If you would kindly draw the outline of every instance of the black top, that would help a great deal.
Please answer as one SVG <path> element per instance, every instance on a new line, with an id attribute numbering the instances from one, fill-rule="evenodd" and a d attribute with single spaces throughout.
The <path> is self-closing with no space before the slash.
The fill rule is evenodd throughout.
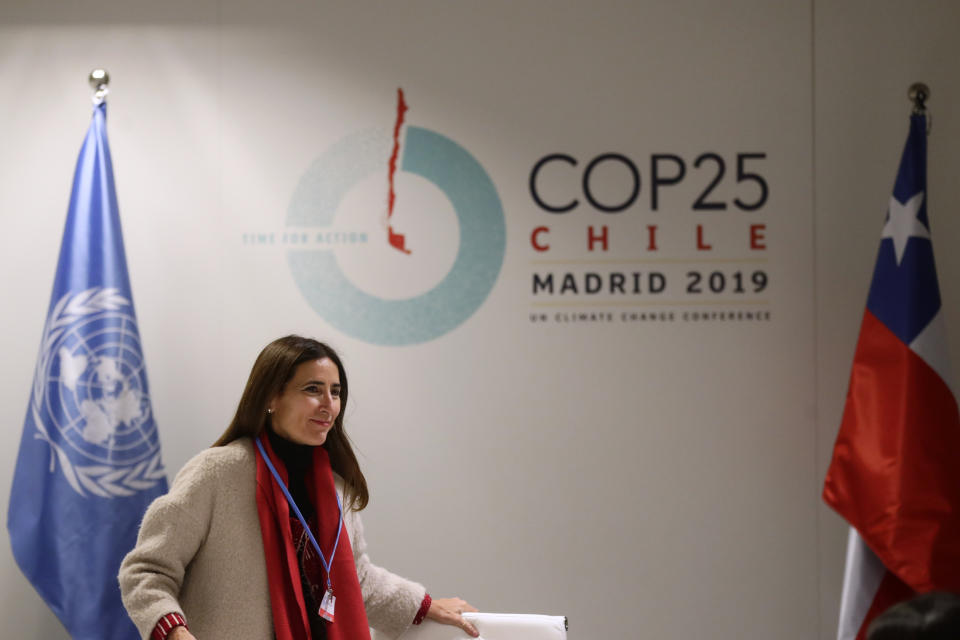
<path id="1" fill-rule="evenodd" d="M 286 468 L 288 476 L 288 488 L 294 500 L 305 519 L 309 521 L 315 513 L 315 509 L 310 499 L 306 484 L 306 476 L 313 459 L 313 446 L 295 443 L 278 435 L 271 429 L 266 429 L 271 446 Z M 291 516 L 295 518 L 295 514 L 291 512 Z"/>

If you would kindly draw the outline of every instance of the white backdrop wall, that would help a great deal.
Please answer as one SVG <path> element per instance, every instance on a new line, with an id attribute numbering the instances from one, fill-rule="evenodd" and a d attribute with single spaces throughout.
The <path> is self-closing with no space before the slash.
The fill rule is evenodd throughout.
<path id="1" fill-rule="evenodd" d="M 960 267 L 949 243 L 958 236 L 954 108 L 960 88 L 953 66 L 960 48 L 950 36 L 960 14 L 952 3 L 739 2 L 467 3 L 92 3 L 85 6 L 8 2 L 0 6 L 0 81 L 7 90 L 0 112 L 5 144 L 0 149 L 0 260 L 3 266 L 2 402 L 10 444 L 0 455 L 0 505 L 5 507 L 52 279 L 77 150 L 90 115 L 83 78 L 96 65 L 112 72 L 109 125 L 128 259 L 164 456 L 171 473 L 223 431 L 257 351 L 273 337 L 295 331 L 327 339 L 343 353 L 352 384 L 348 422 L 373 491 L 365 522 L 376 561 L 426 583 L 434 594 L 461 594 L 485 610 L 568 614 L 572 637 L 640 637 L 829 638 L 835 633 L 845 528 L 819 501 L 884 213 L 907 124 L 906 87 L 919 78 L 931 84 L 930 209 L 949 326 L 960 334 L 952 282 Z M 453 330 L 414 344 L 382 345 L 331 319 L 330 309 L 350 306 L 336 295 L 307 300 L 290 269 L 287 219 L 304 175 L 342 140 L 363 134 L 385 170 L 355 184 L 338 206 L 331 229 L 368 232 L 368 242 L 336 248 L 336 260 L 349 279 L 379 298 L 405 298 L 432 288 L 453 264 L 462 230 L 444 193 L 409 171 L 398 173 L 396 222 L 413 252 L 405 257 L 385 245 L 382 222 L 388 148 L 379 136 L 394 125 L 398 86 L 410 104 L 405 126 L 439 133 L 466 149 L 488 174 L 505 212 L 503 264 L 483 305 Z M 20 638 L 66 637 L 1 546 L 0 611 Z M 592 158 L 619 153 L 640 172 L 640 195 L 624 212 L 605 213 L 590 205 L 580 180 Z M 588 187 L 602 203 L 624 202 L 632 189 L 625 160 L 598 164 Z M 586 294 L 584 273 L 643 273 L 641 294 Z M 670 154 L 685 162 L 684 180 L 661 188 L 653 210 L 651 155 Z M 548 213 L 533 200 L 528 179 L 537 160 L 560 152 L 577 161 L 546 164 L 536 185 L 551 203 L 580 202 L 567 214 Z M 727 171 L 706 201 L 727 203 L 726 210 L 693 209 L 719 164 L 705 153 L 720 155 Z M 735 206 L 761 200 L 757 181 L 737 180 L 737 154 L 745 154 L 745 167 L 766 181 L 770 195 L 755 212 Z M 556 293 L 534 292 L 533 274 L 554 273 Z M 659 295 L 649 289 L 649 272 L 662 273 L 667 286 Z M 580 291 L 558 293 L 565 273 L 573 273 Z M 705 313 L 741 314 L 741 319 L 694 321 Z M 724 291 L 710 292 L 709 276 L 723 273 Z M 608 248 L 587 242 L 606 225 Z"/>

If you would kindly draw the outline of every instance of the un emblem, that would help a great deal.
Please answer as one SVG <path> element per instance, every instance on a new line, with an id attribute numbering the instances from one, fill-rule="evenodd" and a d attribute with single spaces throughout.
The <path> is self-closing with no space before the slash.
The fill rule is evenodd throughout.
<path id="1" fill-rule="evenodd" d="M 68 293 L 55 304 L 45 327 L 39 363 L 34 381 L 32 411 L 38 437 L 48 443 L 52 450 L 51 471 L 55 470 L 54 456 L 71 487 L 83 496 L 89 493 L 106 498 L 127 496 L 152 487 L 165 478 L 156 427 L 152 414 L 138 330 L 131 303 L 115 289 L 98 287 L 79 293 Z"/>

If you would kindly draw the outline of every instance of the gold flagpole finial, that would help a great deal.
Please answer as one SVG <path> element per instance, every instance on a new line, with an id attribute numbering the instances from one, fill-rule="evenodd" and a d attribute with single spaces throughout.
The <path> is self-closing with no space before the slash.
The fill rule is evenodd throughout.
<path id="1" fill-rule="evenodd" d="M 926 111 L 926 101 L 930 96 L 930 90 L 928 86 L 921 82 L 916 82 L 909 87 L 908 96 L 914 105 L 914 113 L 919 114 L 924 114 Z"/>
<path id="2" fill-rule="evenodd" d="M 94 104 L 99 104 L 103 102 L 109 90 L 109 73 L 104 69 L 97 68 L 91 71 L 88 77 L 88 82 L 95 92 L 93 98 Z"/>

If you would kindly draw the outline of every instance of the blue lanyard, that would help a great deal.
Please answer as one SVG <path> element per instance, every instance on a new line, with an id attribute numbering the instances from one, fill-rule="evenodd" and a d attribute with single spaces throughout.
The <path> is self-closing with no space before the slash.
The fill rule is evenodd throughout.
<path id="1" fill-rule="evenodd" d="M 326 572 L 327 591 L 332 592 L 332 586 L 330 577 L 332 561 L 337 549 L 343 524 L 343 511 L 339 495 L 335 493 L 337 500 L 339 515 L 337 533 L 329 563 L 325 558 L 309 526 L 271 461 L 258 437 L 255 441 L 258 448 L 274 478 L 302 525 L 318 555 Z"/>

